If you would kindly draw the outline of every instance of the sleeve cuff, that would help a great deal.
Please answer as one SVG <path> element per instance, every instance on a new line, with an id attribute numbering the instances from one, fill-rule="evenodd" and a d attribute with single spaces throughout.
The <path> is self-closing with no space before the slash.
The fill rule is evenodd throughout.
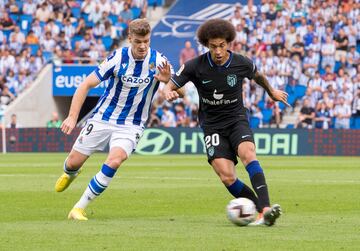
<path id="1" fill-rule="evenodd" d="M 103 81 L 103 78 L 100 74 L 97 68 L 95 71 L 94 69 L 95 74 L 100 81 Z"/>
<path id="2" fill-rule="evenodd" d="M 183 87 L 182 86 L 176 82 L 174 78 L 172 77 L 171 76 L 171 81 L 179 88 Z"/>

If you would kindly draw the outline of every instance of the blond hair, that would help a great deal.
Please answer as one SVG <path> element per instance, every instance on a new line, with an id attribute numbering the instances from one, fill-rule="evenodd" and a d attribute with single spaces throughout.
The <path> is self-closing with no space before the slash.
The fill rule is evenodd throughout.
<path id="1" fill-rule="evenodd" d="M 151 32 L 151 28 L 149 22 L 145 19 L 136 19 L 132 21 L 131 21 L 129 25 L 129 32 L 130 36 L 132 34 L 143 36 L 144 36 L 150 33 Z"/>

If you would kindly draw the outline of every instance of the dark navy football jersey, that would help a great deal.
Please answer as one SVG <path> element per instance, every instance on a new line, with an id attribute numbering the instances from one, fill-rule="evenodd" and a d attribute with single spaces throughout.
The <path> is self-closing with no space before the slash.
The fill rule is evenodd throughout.
<path id="1" fill-rule="evenodd" d="M 198 90 L 200 107 L 199 110 L 199 119 L 201 127 L 221 128 L 234 122 L 240 120 L 247 120 L 247 111 L 243 104 L 242 93 L 242 84 L 244 78 L 252 79 L 257 71 L 256 66 L 249 58 L 229 51 L 230 56 L 227 62 L 221 66 L 217 66 L 212 60 L 209 52 L 195 58 L 185 63 L 171 79 L 177 87 L 181 87 L 189 81 L 193 82 Z"/>

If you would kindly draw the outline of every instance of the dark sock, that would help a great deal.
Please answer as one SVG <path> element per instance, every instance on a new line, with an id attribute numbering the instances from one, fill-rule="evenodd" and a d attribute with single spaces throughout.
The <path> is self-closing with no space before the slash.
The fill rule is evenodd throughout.
<path id="1" fill-rule="evenodd" d="M 264 174 L 262 169 L 258 161 L 256 160 L 255 160 L 251 162 L 246 166 L 246 169 L 249 175 L 253 188 L 256 193 L 258 197 L 259 203 L 259 207 L 261 211 L 265 207 L 269 207 L 270 205 L 269 195 L 267 186 Z"/>
<path id="2" fill-rule="evenodd" d="M 63 168 L 65 173 L 67 173 L 69 175 L 76 175 L 78 173 L 79 169 L 74 170 L 70 169 L 66 166 L 66 159 L 64 162 L 64 168 Z"/>
<path id="3" fill-rule="evenodd" d="M 243 183 L 238 179 L 236 179 L 236 181 L 231 185 L 227 187 L 226 187 L 231 194 L 236 198 L 244 197 L 249 199 L 253 201 L 256 206 L 259 212 L 258 201 L 258 199 L 253 191 L 247 185 Z"/>

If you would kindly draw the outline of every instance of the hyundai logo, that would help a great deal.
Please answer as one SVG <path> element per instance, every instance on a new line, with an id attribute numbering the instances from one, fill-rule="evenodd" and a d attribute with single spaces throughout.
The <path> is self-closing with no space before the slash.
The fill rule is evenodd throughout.
<path id="1" fill-rule="evenodd" d="M 174 144 L 174 140 L 171 134 L 163 130 L 159 129 L 148 129 L 146 130 L 145 130 L 143 135 L 136 149 L 136 152 L 143 155 L 158 155 L 163 154 L 168 152 L 172 149 Z"/>

